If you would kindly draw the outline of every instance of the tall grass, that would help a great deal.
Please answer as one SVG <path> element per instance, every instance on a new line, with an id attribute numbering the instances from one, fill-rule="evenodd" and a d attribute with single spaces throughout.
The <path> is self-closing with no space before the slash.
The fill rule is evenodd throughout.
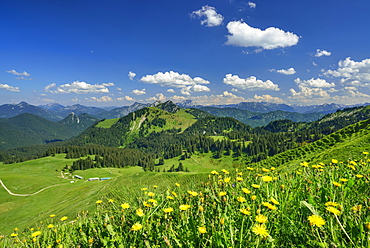
<path id="1" fill-rule="evenodd" d="M 7 247 L 244 247 L 370 247 L 370 203 L 369 192 L 370 160 L 366 151 L 360 160 L 337 161 L 334 157 L 328 164 L 318 164 L 300 163 L 300 169 L 279 171 L 274 168 L 246 168 L 242 170 L 229 170 L 213 171 L 208 175 L 173 176 L 153 173 L 148 181 L 142 181 L 135 187 L 127 188 L 123 191 L 114 186 L 105 197 L 97 199 L 95 212 L 81 211 L 78 216 L 65 216 L 45 217 L 45 222 L 25 230 L 14 230 L 13 234 L 1 237 L 0 246 Z M 128 182 L 116 180 L 117 186 L 123 186 Z"/>

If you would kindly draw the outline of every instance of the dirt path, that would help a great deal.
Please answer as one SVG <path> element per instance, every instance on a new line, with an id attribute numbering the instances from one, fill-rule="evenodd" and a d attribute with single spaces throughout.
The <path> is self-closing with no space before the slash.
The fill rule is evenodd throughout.
<path id="1" fill-rule="evenodd" d="M 199 164 L 205 168 L 207 168 L 205 166 L 195 159 L 196 158 L 191 157 L 195 162 Z"/>
<path id="2" fill-rule="evenodd" d="M 58 184 L 49 186 L 42 189 L 34 193 L 30 194 L 16 194 L 11 192 L 5 185 L 2 181 L 1 179 L 0 182 L 0 183 L 5 190 L 11 195 L 16 196 L 30 196 L 35 195 L 49 188 L 58 186 L 63 185 L 65 184 Z"/>

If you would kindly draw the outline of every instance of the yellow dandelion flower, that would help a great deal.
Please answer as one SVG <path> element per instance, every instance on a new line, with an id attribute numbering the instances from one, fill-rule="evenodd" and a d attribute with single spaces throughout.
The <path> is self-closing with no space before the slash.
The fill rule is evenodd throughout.
<path id="1" fill-rule="evenodd" d="M 56 216 L 55 214 L 51 214 L 50 217 L 52 218 Z"/>
<path id="2" fill-rule="evenodd" d="M 265 225 L 263 224 L 255 224 L 252 229 L 252 232 L 264 238 L 268 236 L 269 236 L 269 234 L 267 230 Z"/>
<path id="3" fill-rule="evenodd" d="M 341 178 L 338 180 L 342 182 L 347 182 L 348 180 L 349 179 Z"/>
<path id="4" fill-rule="evenodd" d="M 149 199 L 148 202 L 150 202 L 154 204 L 155 206 L 157 204 L 157 200 L 153 199 Z"/>
<path id="5" fill-rule="evenodd" d="M 260 214 L 256 216 L 255 220 L 260 223 L 267 223 L 268 221 L 268 217 L 264 215 Z"/>
<path id="6" fill-rule="evenodd" d="M 204 207 L 203 206 L 199 206 L 199 208 L 198 208 L 200 212 L 203 212 L 204 211 Z"/>
<path id="7" fill-rule="evenodd" d="M 164 212 L 167 213 L 173 212 L 175 210 L 171 207 L 163 209 Z"/>
<path id="8" fill-rule="evenodd" d="M 262 178 L 261 178 L 264 182 L 268 182 L 273 180 L 274 179 L 270 176 L 262 176 Z"/>
<path id="9" fill-rule="evenodd" d="M 329 201 L 330 202 L 326 202 L 325 205 L 326 206 L 331 206 L 336 207 L 341 205 L 335 202 Z"/>
<path id="10" fill-rule="evenodd" d="M 308 219 L 310 223 L 311 226 L 315 226 L 320 227 L 324 225 L 325 225 L 326 222 L 325 221 L 323 218 L 317 215 L 312 215 L 308 217 Z"/>
<path id="11" fill-rule="evenodd" d="M 346 166 L 352 169 L 352 170 L 356 170 L 356 168 L 352 165 L 350 165 Z"/>
<path id="12" fill-rule="evenodd" d="M 237 177 L 236 180 L 240 182 L 241 181 L 243 181 L 243 178 L 241 177 Z"/>
<path id="13" fill-rule="evenodd" d="M 245 215 L 251 215 L 251 213 L 248 209 L 242 208 L 244 209 L 239 209 L 240 212 Z"/>
<path id="14" fill-rule="evenodd" d="M 280 205 L 280 204 L 275 198 L 271 197 L 270 200 L 270 201 L 276 205 Z"/>
<path id="15" fill-rule="evenodd" d="M 189 194 L 194 197 L 199 195 L 198 194 L 198 193 L 194 191 L 188 191 Z"/>
<path id="16" fill-rule="evenodd" d="M 63 218 L 62 216 L 60 220 L 63 221 L 67 220 L 69 218 L 67 216 L 63 216 Z"/>
<path id="17" fill-rule="evenodd" d="M 144 204 L 143 205 L 146 207 L 152 207 L 152 205 L 146 202 L 146 201 L 142 203 Z"/>
<path id="18" fill-rule="evenodd" d="M 31 235 L 32 238 L 33 236 L 33 238 L 38 236 L 43 232 L 39 231 L 35 231 L 37 232 L 33 232 Z"/>
<path id="19" fill-rule="evenodd" d="M 16 227 L 15 229 L 14 227 L 14 231 L 18 231 L 20 229 Z"/>
<path id="20" fill-rule="evenodd" d="M 348 162 L 352 165 L 356 165 L 358 164 L 354 161 L 353 161 Z"/>
<path id="21" fill-rule="evenodd" d="M 211 173 L 211 174 L 215 175 L 219 174 L 216 170 L 212 170 Z"/>
<path id="22" fill-rule="evenodd" d="M 171 194 L 176 197 L 177 197 L 177 194 L 176 193 L 172 191 Z"/>
<path id="23" fill-rule="evenodd" d="M 202 234 L 207 233 L 206 227 L 198 227 L 198 231 Z"/>
<path id="24" fill-rule="evenodd" d="M 277 207 L 268 202 L 262 202 L 262 205 L 270 209 L 271 210 L 277 210 Z"/>
<path id="25" fill-rule="evenodd" d="M 338 162 L 338 160 L 337 159 L 333 159 L 331 160 L 333 164 L 337 164 Z"/>
<path id="26" fill-rule="evenodd" d="M 370 152 L 365 152 L 364 150 L 363 154 L 366 155 L 370 154 L 368 153 Z"/>
<path id="27" fill-rule="evenodd" d="M 251 198 L 251 200 L 256 200 L 257 196 L 256 195 L 252 195 Z"/>
<path id="28" fill-rule="evenodd" d="M 183 204 L 179 206 L 179 209 L 184 211 L 188 210 L 191 206 L 186 204 Z"/>
<path id="29" fill-rule="evenodd" d="M 247 167 L 248 170 L 253 170 L 255 169 L 251 167 Z"/>
<path id="30" fill-rule="evenodd" d="M 130 206 L 128 203 L 125 203 L 121 204 L 121 206 L 123 209 L 127 209 L 131 207 Z"/>
<path id="31" fill-rule="evenodd" d="M 330 206 L 326 208 L 328 211 L 336 215 L 340 215 L 341 214 L 340 210 L 337 209 L 337 208 Z"/>
<path id="32" fill-rule="evenodd" d="M 249 194 L 252 192 L 250 190 L 246 188 L 242 188 L 242 190 L 245 194 Z"/>
<path id="33" fill-rule="evenodd" d="M 137 208 L 139 209 L 136 209 L 136 215 L 140 216 L 138 217 L 143 217 L 145 215 L 143 210 L 141 208 Z"/>
<path id="34" fill-rule="evenodd" d="M 264 172 L 269 172 L 271 170 L 264 168 L 260 169 Z"/>
<path id="35" fill-rule="evenodd" d="M 246 200 L 244 197 L 240 196 L 236 198 L 238 199 L 237 200 L 242 203 L 247 201 Z"/>
<path id="36" fill-rule="evenodd" d="M 252 187 L 258 189 L 256 188 L 260 188 L 260 185 L 256 184 L 253 184 L 251 185 Z"/>
<path id="37" fill-rule="evenodd" d="M 50 224 L 46 227 L 50 229 L 54 227 L 54 225 L 52 224 Z"/>
<path id="38" fill-rule="evenodd" d="M 242 176 L 244 174 L 242 172 L 238 172 L 237 174 L 238 176 Z"/>
<path id="39" fill-rule="evenodd" d="M 14 237 L 18 236 L 18 233 L 13 233 L 9 236 Z"/>
<path id="40" fill-rule="evenodd" d="M 365 225 L 368 230 L 370 230 L 370 222 L 367 222 Z"/>
<path id="41" fill-rule="evenodd" d="M 147 188 L 143 188 L 140 190 L 145 191 L 147 190 Z"/>
<path id="42" fill-rule="evenodd" d="M 175 186 L 180 187 L 180 184 L 179 183 L 175 183 Z"/>
<path id="43" fill-rule="evenodd" d="M 154 197 L 155 195 L 156 194 L 152 192 L 148 192 L 147 196 L 148 195 L 150 197 Z"/>
<path id="44" fill-rule="evenodd" d="M 275 167 L 271 167 L 270 170 L 272 171 L 276 169 Z"/>
<path id="45" fill-rule="evenodd" d="M 224 182 L 228 183 L 229 181 L 230 183 L 231 177 L 226 177 L 228 178 L 224 178 Z"/>
<path id="46" fill-rule="evenodd" d="M 352 211 L 355 212 L 360 212 L 361 211 L 363 206 L 360 204 L 361 205 L 356 205 L 351 208 Z"/>
<path id="47" fill-rule="evenodd" d="M 337 182 L 333 181 L 332 184 L 335 186 L 340 187 L 343 185 Z"/>
<path id="48" fill-rule="evenodd" d="M 228 174 L 230 173 L 226 170 L 224 169 L 220 170 L 226 174 Z"/>
<path id="49" fill-rule="evenodd" d="M 154 189 L 158 188 L 158 185 L 153 185 L 153 188 L 156 188 Z"/>
<path id="50" fill-rule="evenodd" d="M 143 226 L 139 223 L 135 223 L 131 228 L 130 230 L 133 231 L 137 231 L 143 228 Z"/>
<path id="51" fill-rule="evenodd" d="M 363 175 L 359 174 L 355 175 L 357 178 L 363 178 Z"/>
<path id="52" fill-rule="evenodd" d="M 227 193 L 224 191 L 220 192 L 219 193 L 220 198 L 221 197 L 226 195 Z"/>
<path id="53" fill-rule="evenodd" d="M 113 199 L 109 199 L 108 201 L 109 203 L 113 203 L 115 201 Z"/>
<path id="54" fill-rule="evenodd" d="M 97 199 L 96 204 L 100 204 L 104 201 L 101 200 L 98 200 Z"/>
<path id="55" fill-rule="evenodd" d="M 173 200 L 175 198 L 171 196 L 166 196 L 167 199 Z"/>

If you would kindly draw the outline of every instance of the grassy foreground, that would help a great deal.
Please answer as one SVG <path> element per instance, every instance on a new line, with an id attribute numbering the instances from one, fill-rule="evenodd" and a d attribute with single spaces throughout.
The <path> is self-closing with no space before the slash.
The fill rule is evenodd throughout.
<path id="1" fill-rule="evenodd" d="M 101 197 L 90 205 L 95 211 L 81 210 L 78 215 L 65 215 L 55 212 L 36 225 L 20 230 L 16 229 L 9 235 L 0 237 L 0 247 L 370 247 L 370 199 L 369 195 L 370 159 L 365 151 L 362 159 L 357 160 L 339 161 L 334 158 L 327 164 L 321 163 L 315 164 L 301 163 L 299 169 L 279 171 L 274 168 L 254 168 L 213 170 L 208 174 L 173 175 L 168 173 L 150 173 L 148 177 L 131 177 L 131 182 L 118 179 L 107 185 L 107 195 Z M 139 182 L 135 188 L 133 182 Z"/>

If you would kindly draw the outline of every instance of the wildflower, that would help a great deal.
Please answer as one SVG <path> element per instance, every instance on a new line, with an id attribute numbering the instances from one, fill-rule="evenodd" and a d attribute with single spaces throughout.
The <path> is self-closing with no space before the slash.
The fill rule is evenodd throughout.
<path id="1" fill-rule="evenodd" d="M 143 188 L 140 190 L 145 191 L 147 190 L 147 188 Z"/>
<path id="2" fill-rule="evenodd" d="M 262 180 L 265 182 L 268 182 L 273 180 L 274 179 L 270 176 L 262 176 Z"/>
<path id="3" fill-rule="evenodd" d="M 188 191 L 188 192 L 191 196 L 195 196 L 194 197 L 198 195 L 198 193 L 194 191 Z"/>
<path id="4" fill-rule="evenodd" d="M 244 197 L 240 196 L 236 198 L 238 199 L 237 200 L 242 203 L 247 201 L 246 200 Z"/>
<path id="5" fill-rule="evenodd" d="M 310 223 L 311 226 L 315 226 L 320 227 L 324 225 L 325 225 L 325 220 L 321 217 L 317 215 L 312 215 L 308 217 L 308 219 Z"/>
<path id="6" fill-rule="evenodd" d="M 242 208 L 244 209 L 239 209 L 239 211 L 245 215 L 250 215 L 251 213 L 248 209 Z"/>
<path id="7" fill-rule="evenodd" d="M 173 212 L 175 210 L 171 207 L 163 209 L 164 212 L 167 213 Z"/>
<path id="8" fill-rule="evenodd" d="M 224 191 L 223 191 L 219 193 L 219 197 L 220 195 L 221 197 L 226 195 L 227 193 Z"/>
<path id="9" fill-rule="evenodd" d="M 147 196 L 148 195 L 150 197 L 154 197 L 155 193 L 151 192 L 148 192 Z"/>
<path id="10" fill-rule="evenodd" d="M 336 159 L 332 159 L 332 163 L 335 164 L 339 163 L 338 162 L 338 160 Z"/>
<path id="11" fill-rule="evenodd" d="M 143 210 L 140 208 L 136 210 L 136 215 L 140 216 L 138 217 L 143 217 L 145 215 Z"/>
<path id="12" fill-rule="evenodd" d="M 262 202 L 262 205 L 270 209 L 271 210 L 277 210 L 277 207 L 268 202 Z"/>
<path id="13" fill-rule="evenodd" d="M 252 187 L 258 189 L 256 188 L 260 188 L 260 185 L 256 184 L 253 184 L 251 185 Z"/>
<path id="14" fill-rule="evenodd" d="M 62 216 L 60 220 L 63 221 L 67 220 L 69 218 L 67 216 L 63 216 L 63 218 Z"/>
<path id="15" fill-rule="evenodd" d="M 54 225 L 52 224 L 50 224 L 46 227 L 50 229 L 54 227 Z"/>
<path id="16" fill-rule="evenodd" d="M 303 166 L 305 167 L 308 167 L 310 165 L 306 162 L 303 162 L 299 164 Z"/>
<path id="17" fill-rule="evenodd" d="M 153 185 L 153 188 L 156 188 L 154 189 L 158 188 L 158 185 Z"/>
<path id="18" fill-rule="evenodd" d="M 179 183 L 175 183 L 175 186 L 180 187 L 180 184 Z"/>
<path id="19" fill-rule="evenodd" d="M 339 204 L 338 203 L 329 201 L 330 202 L 326 202 L 325 205 L 326 206 L 331 206 L 336 207 L 341 205 Z"/>
<path id="20" fill-rule="evenodd" d="M 52 218 L 56 216 L 55 214 L 51 214 L 50 217 Z"/>
<path id="21" fill-rule="evenodd" d="M 9 236 L 14 237 L 18 236 L 18 233 L 13 233 Z"/>
<path id="22" fill-rule="evenodd" d="M 368 230 L 370 230 L 370 222 L 367 222 L 365 225 Z"/>
<path id="23" fill-rule="evenodd" d="M 113 199 L 109 199 L 108 201 L 109 203 L 113 203 L 115 201 Z"/>
<path id="24" fill-rule="evenodd" d="M 37 231 L 33 233 L 32 232 L 31 237 L 34 237 L 32 238 L 39 236 L 42 232 L 41 231 Z"/>
<path id="25" fill-rule="evenodd" d="M 171 194 L 176 197 L 177 197 L 177 194 L 176 193 L 172 191 Z"/>
<path id="26" fill-rule="evenodd" d="M 246 188 L 242 188 L 242 191 L 247 194 L 250 194 L 252 192 L 250 190 Z"/>
<path id="27" fill-rule="evenodd" d="M 275 167 L 271 167 L 270 170 L 272 171 L 276 169 Z"/>
<path id="28" fill-rule="evenodd" d="M 340 210 L 337 209 L 337 208 L 330 206 L 326 208 L 328 211 L 336 215 L 340 215 L 341 214 Z"/>
<path id="29" fill-rule="evenodd" d="M 363 152 L 364 155 L 368 155 L 370 153 L 368 152 Z"/>
<path id="30" fill-rule="evenodd" d="M 226 170 L 224 169 L 220 170 L 226 174 L 228 174 L 230 173 Z"/>
<path id="31" fill-rule="evenodd" d="M 142 229 L 143 226 L 139 223 L 135 223 L 131 228 L 130 230 L 133 231 L 137 231 L 141 229 Z"/>
<path id="32" fill-rule="evenodd" d="M 357 178 L 363 178 L 363 175 L 359 174 L 355 175 Z"/>
<path id="33" fill-rule="evenodd" d="M 254 168 L 248 167 L 246 168 L 249 170 L 254 170 Z"/>
<path id="34" fill-rule="evenodd" d="M 252 231 L 254 233 L 257 235 L 258 235 L 265 238 L 265 237 L 269 236 L 268 232 L 265 225 L 263 224 L 257 224 L 253 226 Z"/>
<path id="35" fill-rule="evenodd" d="M 181 206 L 180 204 L 179 209 L 185 211 L 187 210 L 192 206 L 184 204 L 182 205 Z"/>
<path id="36" fill-rule="evenodd" d="M 352 211 L 355 212 L 360 212 L 361 211 L 363 206 L 360 204 L 361 205 L 356 205 L 351 208 Z"/>
<path id="37" fill-rule="evenodd" d="M 121 204 L 121 206 L 123 209 L 127 209 L 131 207 L 130 206 L 128 203 L 125 203 Z"/>
<path id="38" fill-rule="evenodd" d="M 356 170 L 356 168 L 352 165 L 350 165 L 346 166 L 352 169 L 352 170 Z"/>
<path id="39" fill-rule="evenodd" d="M 231 177 L 226 177 L 228 178 L 224 178 L 224 182 L 228 183 L 229 181 L 230 183 Z"/>
<path id="40" fill-rule="evenodd" d="M 343 185 L 337 182 L 333 181 L 332 184 L 335 186 L 340 187 Z"/>
<path id="41" fill-rule="evenodd" d="M 271 170 L 264 168 L 260 169 L 264 172 L 269 172 Z"/>
<path id="42" fill-rule="evenodd" d="M 216 170 L 212 170 L 211 173 L 211 174 L 215 175 L 219 174 Z"/>
<path id="43" fill-rule="evenodd" d="M 19 230 L 16 226 L 16 228 L 14 228 L 14 231 L 18 231 Z"/>
<path id="44" fill-rule="evenodd" d="M 251 198 L 251 200 L 256 200 L 257 196 L 256 195 L 252 195 Z"/>
<path id="45" fill-rule="evenodd" d="M 148 202 L 154 203 L 152 204 L 155 205 L 157 204 L 157 200 L 153 199 L 149 199 Z"/>
<path id="46" fill-rule="evenodd" d="M 239 181 L 243 181 L 243 178 L 241 177 L 237 177 L 236 180 Z"/>
<path id="47" fill-rule="evenodd" d="M 198 227 L 198 231 L 203 234 L 207 232 L 206 227 Z"/>
<path id="48" fill-rule="evenodd" d="M 166 196 L 167 199 L 173 200 L 175 198 L 171 196 Z"/>
<path id="49" fill-rule="evenodd" d="M 102 200 L 98 200 L 97 199 L 96 204 L 99 204 L 103 202 Z"/>
<path id="50" fill-rule="evenodd" d="M 152 205 L 146 202 L 146 201 L 142 203 L 144 204 L 143 205 L 146 207 L 152 207 Z"/>
<path id="51" fill-rule="evenodd" d="M 242 172 L 238 172 L 237 174 L 238 176 L 242 176 L 244 174 Z"/>
<path id="52" fill-rule="evenodd" d="M 342 182 L 347 182 L 348 180 L 349 179 L 341 178 L 338 180 Z"/>
<path id="53" fill-rule="evenodd" d="M 203 206 L 199 206 L 199 208 L 198 208 L 200 212 L 203 212 L 204 211 L 204 207 Z M 180 209 L 181 209 L 181 208 L 180 207 Z"/>
<path id="54" fill-rule="evenodd" d="M 261 214 L 260 214 L 256 216 L 255 220 L 260 223 L 267 223 L 268 221 L 268 217 Z"/>
<path id="55" fill-rule="evenodd" d="M 275 198 L 271 197 L 270 200 L 270 201 L 276 205 L 280 205 L 280 204 Z"/>

